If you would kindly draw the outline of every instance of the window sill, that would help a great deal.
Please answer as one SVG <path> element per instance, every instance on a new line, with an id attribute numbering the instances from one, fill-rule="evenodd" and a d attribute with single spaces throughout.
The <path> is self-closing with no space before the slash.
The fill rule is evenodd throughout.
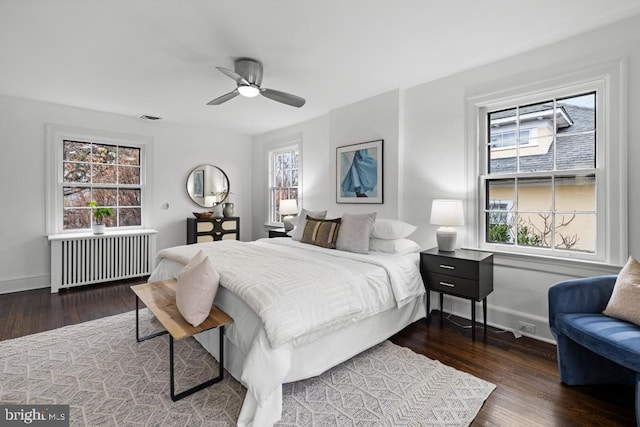
<path id="1" fill-rule="evenodd" d="M 90 238 L 99 238 L 117 236 L 151 235 L 159 232 L 154 229 L 129 229 L 127 230 L 108 230 L 103 234 L 95 234 L 89 231 L 85 232 L 72 232 L 48 235 L 47 237 L 49 241 L 60 240 L 78 240 Z"/>
<path id="2" fill-rule="evenodd" d="M 622 266 L 599 262 L 575 259 L 559 258 L 531 254 L 515 253 L 506 251 L 486 249 L 482 249 L 470 247 L 464 247 L 463 249 L 485 252 L 489 252 L 494 254 L 494 265 L 523 270 L 542 272 L 578 277 L 587 277 L 599 275 L 618 274 Z"/>

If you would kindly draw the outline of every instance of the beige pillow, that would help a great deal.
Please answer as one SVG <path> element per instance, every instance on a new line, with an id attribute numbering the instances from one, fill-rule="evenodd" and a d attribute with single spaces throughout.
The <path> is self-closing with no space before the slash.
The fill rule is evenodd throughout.
<path id="1" fill-rule="evenodd" d="M 351 214 L 347 213 L 343 214 L 336 243 L 336 249 L 344 251 L 348 251 L 356 253 L 367 254 L 369 251 L 369 240 L 376 216 L 376 212 L 365 214 Z"/>
<path id="2" fill-rule="evenodd" d="M 607 306 L 603 312 L 605 315 L 627 321 L 640 326 L 640 263 L 630 256 L 629 259 L 618 275 L 612 294 Z"/>
<path id="3" fill-rule="evenodd" d="M 220 276 L 213 266 L 208 258 L 203 251 L 199 251 L 179 273 L 177 279 L 176 302 L 177 308 L 186 321 L 195 327 L 201 324 L 209 315 L 219 284 Z"/>

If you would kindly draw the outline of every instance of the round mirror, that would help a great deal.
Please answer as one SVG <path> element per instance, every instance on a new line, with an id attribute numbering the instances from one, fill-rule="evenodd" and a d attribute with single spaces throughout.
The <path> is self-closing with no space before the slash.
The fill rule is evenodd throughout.
<path id="1" fill-rule="evenodd" d="M 212 165 L 205 164 L 195 167 L 189 174 L 186 185 L 188 196 L 198 205 L 205 208 L 211 208 L 223 202 L 227 197 L 229 193 L 229 181 L 227 175 L 219 168 Z"/>

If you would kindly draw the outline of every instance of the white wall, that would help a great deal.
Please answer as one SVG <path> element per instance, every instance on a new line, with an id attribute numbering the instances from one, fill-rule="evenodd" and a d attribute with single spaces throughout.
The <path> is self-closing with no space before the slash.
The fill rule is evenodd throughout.
<path id="1" fill-rule="evenodd" d="M 604 62 L 628 57 L 628 117 L 628 181 L 629 253 L 640 258 L 640 226 L 632 219 L 640 217 L 640 193 L 634 189 L 640 181 L 640 169 L 633 166 L 640 163 L 640 122 L 634 118 L 640 117 L 640 30 L 640 17 L 511 58 L 401 91 L 393 91 L 332 111 L 320 118 L 254 138 L 254 206 L 263 206 L 262 186 L 258 185 L 265 168 L 257 168 L 264 160 L 264 145 L 287 134 L 296 133 L 302 136 L 304 143 L 304 196 L 312 196 L 309 208 L 328 208 L 335 215 L 347 210 L 367 211 L 367 206 L 335 205 L 335 146 L 378 138 L 385 138 L 385 204 L 374 206 L 381 216 L 399 218 L 420 227 L 412 237 L 424 248 L 435 247 L 435 227 L 428 224 L 431 200 L 435 198 L 452 198 L 471 199 L 467 182 L 474 179 L 468 175 L 465 147 L 467 138 L 465 100 L 467 96 L 521 86 Z M 517 329 L 520 320 L 537 326 L 536 338 L 552 340 L 547 323 L 547 290 L 554 283 L 567 278 L 616 273 L 620 266 L 567 264 L 563 262 L 495 256 L 494 291 L 489 297 L 489 323 L 509 329 Z M 470 314 L 469 302 L 459 299 L 445 298 L 445 309 L 468 318 Z M 263 236 L 264 212 L 254 213 L 254 237 Z M 458 232 L 462 243 L 470 241 L 467 228 Z M 325 180 L 317 180 L 325 171 L 328 175 Z"/>
<path id="2" fill-rule="evenodd" d="M 328 217 L 340 216 L 343 212 L 360 213 L 376 211 L 379 217 L 396 218 L 398 207 L 399 122 L 400 100 L 400 92 L 395 90 L 331 111 L 325 116 L 276 131 L 254 137 L 254 207 L 253 222 L 254 238 L 266 237 L 267 233 L 264 225 L 266 220 L 266 210 L 257 207 L 266 205 L 267 182 L 265 182 L 267 161 L 267 151 L 273 146 L 298 137 L 303 141 L 302 154 L 303 169 L 302 192 L 302 207 L 312 210 L 317 209 L 328 209 Z M 336 147 L 383 138 L 384 162 L 383 166 L 384 184 L 383 192 L 384 204 L 336 204 Z"/>
<path id="3" fill-rule="evenodd" d="M 251 185 L 251 171 L 244 162 L 251 158 L 251 137 L 212 129 L 178 125 L 165 122 L 150 122 L 135 118 L 22 99 L 0 96 L 0 198 L 2 205 L 0 216 L 0 293 L 50 286 L 50 260 L 49 245 L 45 235 L 45 122 L 86 128 L 149 136 L 153 138 L 149 163 L 152 173 L 148 180 L 148 195 L 151 199 L 150 226 L 158 230 L 158 249 L 186 243 L 186 219 L 194 211 L 204 211 L 189 199 L 186 193 L 186 178 L 191 169 L 199 164 L 208 163 L 221 167 L 228 175 L 235 205 L 235 214 L 241 217 L 241 238 L 248 241 L 252 235 L 250 216 L 252 210 Z M 169 203 L 169 210 L 160 208 L 165 201 Z"/>

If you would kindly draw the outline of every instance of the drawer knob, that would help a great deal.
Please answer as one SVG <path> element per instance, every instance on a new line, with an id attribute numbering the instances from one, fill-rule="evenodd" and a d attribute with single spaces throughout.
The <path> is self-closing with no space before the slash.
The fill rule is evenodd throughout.
<path id="1" fill-rule="evenodd" d="M 455 270 L 455 268 L 456 267 L 447 265 L 441 264 L 438 266 L 441 268 L 452 270 Z"/>
<path id="2" fill-rule="evenodd" d="M 451 288 L 455 287 L 455 285 L 450 283 L 440 281 L 439 283 L 444 286 L 451 287 Z"/>

